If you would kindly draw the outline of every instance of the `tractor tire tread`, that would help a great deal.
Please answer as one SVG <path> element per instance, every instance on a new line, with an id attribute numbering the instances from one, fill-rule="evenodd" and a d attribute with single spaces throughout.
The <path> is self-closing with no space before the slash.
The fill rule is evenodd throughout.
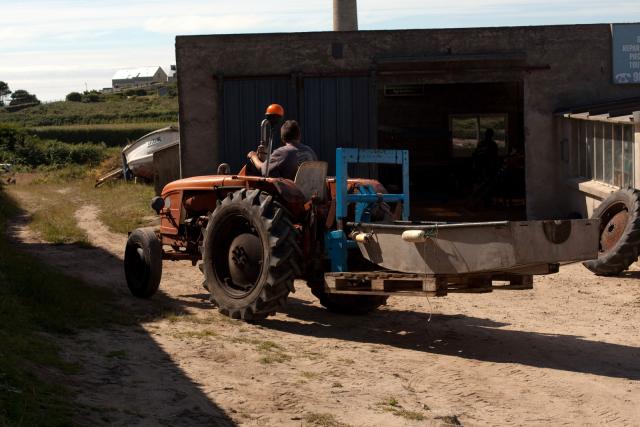
<path id="1" fill-rule="evenodd" d="M 221 203 L 221 207 L 229 206 L 233 204 L 242 204 L 256 215 L 260 217 L 265 229 L 269 231 L 271 254 L 269 261 L 269 270 L 261 290 L 253 300 L 247 301 L 247 305 L 243 307 L 232 307 L 225 304 L 224 298 L 216 298 L 212 291 L 212 298 L 218 306 L 219 312 L 232 318 L 248 321 L 261 320 L 278 311 L 286 304 L 287 297 L 293 287 L 295 267 L 298 263 L 299 254 L 294 245 L 297 231 L 288 218 L 289 212 L 268 194 L 256 189 L 242 189 L 227 196 Z M 213 271 L 204 267 L 205 282 L 211 283 L 207 288 L 212 289 L 216 277 L 208 277 Z M 210 246 L 207 242 L 208 235 L 205 230 L 205 238 L 203 259 L 208 259 Z M 216 210 L 211 215 L 209 222 L 211 224 L 216 215 Z"/>
<path id="2" fill-rule="evenodd" d="M 599 218 L 604 211 L 614 203 L 623 202 L 627 208 L 630 218 L 623 234 L 618 242 L 612 249 L 605 253 L 601 253 L 597 259 L 587 261 L 582 264 L 596 274 L 603 276 L 616 276 L 628 269 L 629 266 L 638 259 L 638 249 L 640 246 L 640 192 L 630 188 L 619 190 L 613 193 L 608 197 L 593 211 L 592 218 Z"/>
<path id="3" fill-rule="evenodd" d="M 155 232 L 153 227 L 136 228 L 129 236 L 125 248 L 124 264 L 125 276 L 128 288 L 133 295 L 140 298 L 149 298 L 157 292 L 162 275 L 162 245 Z M 138 249 L 142 249 L 144 256 L 144 267 L 146 270 L 142 277 L 133 270 L 136 266 L 140 267 L 140 263 L 134 262 L 133 257 L 137 256 L 133 253 Z"/>

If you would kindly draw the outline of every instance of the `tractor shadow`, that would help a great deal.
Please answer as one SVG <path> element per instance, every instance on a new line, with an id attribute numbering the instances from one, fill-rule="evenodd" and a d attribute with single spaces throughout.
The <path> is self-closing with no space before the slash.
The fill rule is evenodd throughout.
<path id="1" fill-rule="evenodd" d="M 618 276 L 619 278 L 624 279 L 633 279 L 635 280 L 640 279 L 640 271 L 636 270 L 628 270 L 630 271 L 625 271 Z"/>
<path id="2" fill-rule="evenodd" d="M 89 286 L 106 288 L 113 297 L 103 301 L 125 314 L 125 323 L 114 322 L 97 329 L 78 329 L 69 334 L 51 336 L 64 350 L 65 357 L 83 368 L 77 373 L 55 378 L 76 392 L 80 409 L 76 417 L 82 424 L 91 425 L 97 422 L 116 425 L 136 425 L 141 424 L 183 426 L 232 426 L 237 425 L 177 364 L 143 326 L 147 322 L 176 315 L 189 314 L 192 310 L 211 306 L 204 301 L 171 298 L 161 291 L 151 300 L 134 299 L 129 295 L 120 258 L 100 247 L 44 243 L 35 239 L 24 230 L 30 219 L 22 210 L 8 226 L 6 233 L 14 249 L 31 255 L 49 266 L 81 280 Z"/>
<path id="3" fill-rule="evenodd" d="M 287 319 L 270 318 L 260 323 L 265 327 L 284 332 L 306 336 L 385 345 L 415 351 L 497 363 L 515 363 L 540 368 L 545 368 L 610 377 L 640 380 L 640 348 L 585 339 L 579 336 L 504 329 L 509 324 L 460 314 L 456 315 L 435 314 L 398 310 L 391 307 L 375 311 L 365 316 L 349 316 L 335 314 L 301 299 L 290 298 L 286 313 Z"/>

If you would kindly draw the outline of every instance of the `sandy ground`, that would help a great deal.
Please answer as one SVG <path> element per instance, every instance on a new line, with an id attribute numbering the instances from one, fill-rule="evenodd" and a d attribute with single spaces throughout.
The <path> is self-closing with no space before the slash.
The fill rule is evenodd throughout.
<path id="1" fill-rule="evenodd" d="M 86 229 L 95 248 L 48 245 L 30 232 L 24 220 L 17 221 L 11 230 L 19 245 L 58 267 L 91 283 L 115 289 L 123 309 L 137 314 L 138 325 L 86 332 L 62 341 L 68 359 L 82 362 L 82 373 L 72 378 L 71 385 L 79 391 L 78 400 L 88 409 L 77 417 L 82 423 L 120 425 L 219 425 L 278 426 L 282 425 L 425 426 L 459 422 L 466 426 L 505 425 L 640 425 L 640 273 L 637 269 L 617 278 L 598 278 L 578 264 L 562 267 L 560 274 L 536 278 L 534 290 L 506 290 L 485 294 L 454 294 L 444 298 L 391 298 L 388 305 L 365 317 L 340 316 L 322 309 L 301 281 L 286 310 L 256 325 L 223 318 L 208 302 L 199 270 L 186 262 L 165 262 L 161 292 L 149 301 L 135 300 L 127 291 L 121 263 L 126 236 L 113 234 L 97 220 L 97 209 L 86 205 L 75 214 L 81 227 Z"/>

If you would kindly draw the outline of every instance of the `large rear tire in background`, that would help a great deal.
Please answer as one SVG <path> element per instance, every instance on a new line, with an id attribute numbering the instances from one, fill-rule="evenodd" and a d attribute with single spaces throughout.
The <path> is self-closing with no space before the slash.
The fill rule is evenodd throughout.
<path id="1" fill-rule="evenodd" d="M 620 274 L 638 259 L 638 249 L 640 245 L 640 193 L 632 189 L 622 189 L 613 193 L 604 200 L 592 214 L 592 218 L 601 218 L 599 254 L 597 259 L 584 262 L 585 267 L 599 275 L 611 276 Z"/>
<path id="2" fill-rule="evenodd" d="M 297 243 L 297 231 L 293 225 L 286 210 L 268 194 L 257 190 L 243 189 L 229 195 L 219 205 L 211 215 L 204 234 L 202 271 L 205 279 L 205 286 L 211 294 L 212 300 L 223 314 L 236 319 L 251 320 L 263 319 L 284 307 L 288 294 L 295 289 L 293 283 L 295 277 L 300 275 L 300 261 L 302 254 Z"/>
<path id="3" fill-rule="evenodd" d="M 156 234 L 152 228 L 140 228 L 135 230 L 130 234 L 125 247 L 124 263 L 125 275 L 128 287 L 130 291 L 134 296 L 142 298 L 149 298 L 157 292 L 162 274 L 162 245 Z"/>

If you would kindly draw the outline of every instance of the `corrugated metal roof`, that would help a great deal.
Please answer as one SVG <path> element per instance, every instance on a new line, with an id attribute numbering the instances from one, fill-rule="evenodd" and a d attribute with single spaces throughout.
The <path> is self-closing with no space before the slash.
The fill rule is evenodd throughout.
<path id="1" fill-rule="evenodd" d="M 137 78 L 149 78 L 153 77 L 160 67 L 156 66 L 150 67 L 142 67 L 130 69 L 117 70 L 112 79 L 115 80 L 121 80 Z"/>
<path id="2" fill-rule="evenodd" d="M 602 103 L 587 105 L 578 107 L 561 109 L 555 112 L 557 116 L 562 116 L 566 118 L 571 118 L 601 121 L 608 121 L 622 123 L 633 123 L 634 119 L 634 112 L 640 111 L 640 97 L 623 99 Z"/>

